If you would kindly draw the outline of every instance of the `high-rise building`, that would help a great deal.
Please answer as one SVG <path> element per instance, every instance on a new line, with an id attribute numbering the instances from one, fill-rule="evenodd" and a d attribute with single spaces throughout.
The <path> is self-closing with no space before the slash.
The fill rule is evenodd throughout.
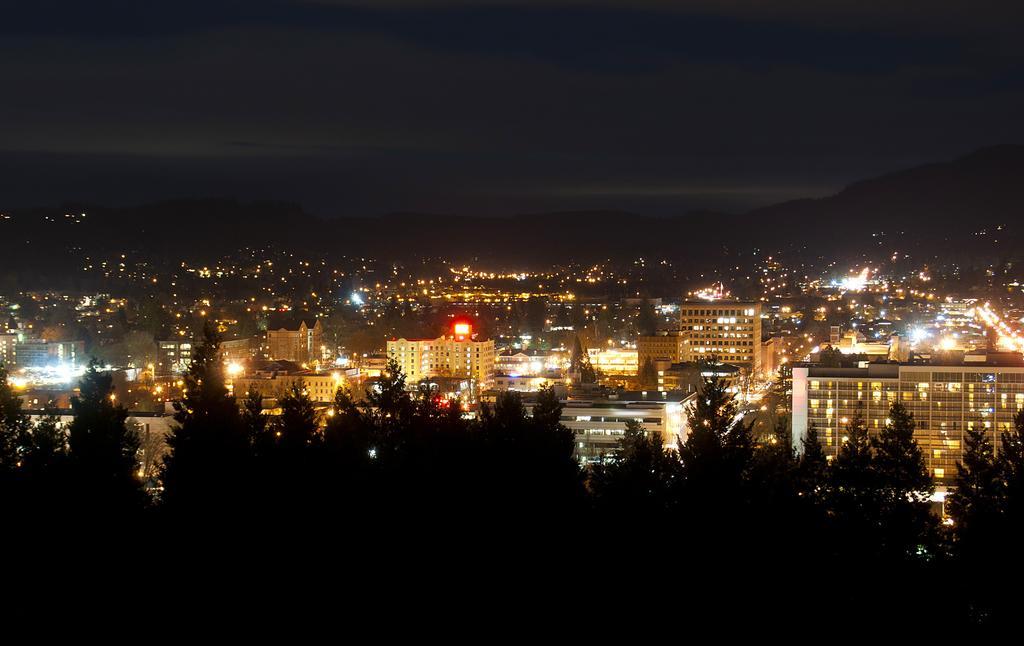
<path id="1" fill-rule="evenodd" d="M 273 324 L 267 329 L 267 351 L 269 360 L 282 360 L 295 362 L 301 364 L 311 364 L 322 359 L 322 340 L 323 328 L 319 319 L 311 318 Z"/>
<path id="2" fill-rule="evenodd" d="M 793 367 L 792 426 L 794 446 L 799 448 L 809 428 L 814 427 L 827 455 L 834 458 L 843 440 L 847 423 L 859 416 L 864 420 L 871 435 L 877 434 L 885 425 L 892 403 L 898 400 L 914 415 L 916 427 L 914 436 L 922 450 L 928 469 L 938 485 L 950 485 L 956 475 L 956 463 L 962 459 L 965 431 L 984 429 L 998 451 L 1000 434 L 1011 429 L 1014 416 L 1024 408 L 1024 364 L 1019 353 L 992 353 L 965 356 L 964 360 L 954 365 L 933 365 L 926 363 L 862 363 L 857 367 L 825 367 L 802 363 Z"/>
<path id="3" fill-rule="evenodd" d="M 392 339 L 387 342 L 387 355 L 395 359 L 411 384 L 429 377 L 467 377 L 475 379 L 483 387 L 489 386 L 494 373 L 495 363 L 494 340 L 477 340 L 470 323 L 455 322 L 450 334 L 431 339 Z"/>
<path id="4" fill-rule="evenodd" d="M 761 369 L 761 304 L 757 302 L 723 301 L 687 301 L 680 305 L 680 331 L 686 336 L 683 361 L 700 361 L 714 356 L 723 362 L 744 367 L 756 375 Z"/>

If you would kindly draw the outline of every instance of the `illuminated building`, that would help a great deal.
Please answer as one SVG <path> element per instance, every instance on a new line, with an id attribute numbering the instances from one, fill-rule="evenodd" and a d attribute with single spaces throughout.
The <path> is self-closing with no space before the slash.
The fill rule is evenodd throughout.
<path id="1" fill-rule="evenodd" d="M 296 386 L 302 387 L 314 402 L 323 403 L 333 402 L 338 388 L 346 384 L 346 375 L 340 371 L 322 372 L 304 370 L 294 362 L 272 362 L 259 368 L 250 375 L 234 378 L 231 382 L 232 392 L 240 398 L 252 389 L 257 392 L 265 399 L 276 399 Z"/>
<path id="2" fill-rule="evenodd" d="M 922 450 L 926 464 L 937 484 L 950 485 L 956 475 L 956 462 L 962 459 L 965 430 L 985 429 L 998 452 L 1000 434 L 1010 430 L 1016 413 L 1024 408 L 1024 364 L 1018 352 L 968 355 L 956 365 L 919 363 L 860 363 L 858 367 L 824 367 L 804 364 L 793 367 L 792 421 L 794 446 L 798 447 L 812 424 L 828 456 L 835 457 L 843 439 L 847 423 L 859 415 L 864 419 L 871 434 L 877 434 L 885 425 L 891 404 L 899 399 L 914 416 L 916 424 L 915 438 Z"/>
<path id="3" fill-rule="evenodd" d="M 726 363 L 742 366 L 756 374 L 761 372 L 761 304 L 757 302 L 717 301 L 688 301 L 680 304 L 680 329 L 687 338 L 682 361 L 700 361 L 714 356 Z"/>
<path id="4" fill-rule="evenodd" d="M 60 366 L 76 367 L 85 361 L 84 352 L 84 342 L 74 341 L 53 342 L 33 339 L 19 342 L 15 350 L 15 364 L 20 368 L 38 368 Z"/>
<path id="5" fill-rule="evenodd" d="M 16 347 L 18 339 L 18 334 L 0 334 L 0 364 L 8 368 L 12 368 L 16 362 Z"/>
<path id="6" fill-rule="evenodd" d="M 592 348 L 587 351 L 592 367 L 601 373 L 608 376 L 632 376 L 637 374 L 638 368 L 638 354 L 636 350 L 620 349 L 608 348 L 610 349 Z"/>
<path id="7" fill-rule="evenodd" d="M 652 362 L 665 361 L 672 363 L 678 363 L 685 360 L 688 336 L 682 331 L 660 331 L 655 336 L 639 336 L 637 340 L 638 370 L 642 368 L 648 359 Z"/>
<path id="8" fill-rule="evenodd" d="M 503 353 L 496 356 L 495 363 L 496 373 L 514 377 L 543 375 L 553 370 L 558 370 L 564 367 L 562 358 L 556 354 L 546 354 L 529 351 L 513 353 Z"/>
<path id="9" fill-rule="evenodd" d="M 220 345 L 220 352 L 223 361 L 227 363 L 244 363 L 257 357 L 258 346 L 255 339 L 251 338 L 223 340 Z"/>
<path id="10" fill-rule="evenodd" d="M 564 381 L 557 372 L 551 373 L 547 376 L 539 375 L 511 375 L 498 373 L 493 376 L 493 389 L 501 391 L 536 392 L 554 383 L 560 383 Z"/>
<path id="11" fill-rule="evenodd" d="M 614 399 L 574 400 L 563 401 L 561 423 L 575 433 L 575 455 L 581 463 L 597 462 L 617 450 L 624 435 L 626 421 L 637 420 L 648 433 L 661 435 L 665 445 L 673 449 L 686 440 L 688 430 L 685 409 L 695 396 L 681 393 L 664 393 L 619 392 Z"/>
<path id="12" fill-rule="evenodd" d="M 192 352 L 192 342 L 187 340 L 172 340 L 158 341 L 158 359 L 157 366 L 160 374 L 180 373 L 186 371 L 191 362 Z"/>
<path id="13" fill-rule="evenodd" d="M 484 387 L 490 384 L 495 368 L 494 340 L 477 340 L 470 323 L 455 322 L 451 334 L 432 339 L 392 339 L 387 342 L 387 355 L 395 359 L 411 383 L 433 377 L 471 377 Z"/>
<path id="14" fill-rule="evenodd" d="M 289 322 L 272 323 L 268 328 L 266 335 L 268 359 L 273 360 L 281 360 L 294 362 L 307 365 L 321 361 L 323 328 L 319 319 L 312 319 L 306 320 L 300 320 Z"/>

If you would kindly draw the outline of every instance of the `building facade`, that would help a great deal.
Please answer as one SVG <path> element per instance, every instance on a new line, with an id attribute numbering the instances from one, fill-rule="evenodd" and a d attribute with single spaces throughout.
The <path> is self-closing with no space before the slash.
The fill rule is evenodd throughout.
<path id="1" fill-rule="evenodd" d="M 18 340 L 18 335 L 11 333 L 0 333 L 0 364 L 9 369 L 13 368 L 16 363 L 16 347 Z"/>
<path id="2" fill-rule="evenodd" d="M 188 340 L 172 340 L 158 341 L 158 354 L 157 369 L 160 374 L 178 374 L 187 370 L 191 362 L 192 354 L 192 342 Z"/>
<path id="3" fill-rule="evenodd" d="M 713 356 L 726 363 L 742 366 L 754 374 L 761 373 L 761 304 L 757 302 L 723 301 L 689 301 L 680 304 L 680 330 L 685 337 L 682 361 L 701 361 Z"/>
<path id="4" fill-rule="evenodd" d="M 645 362 L 649 360 L 653 363 L 661 361 L 672 364 L 681 362 L 685 360 L 688 336 L 680 329 L 670 331 L 660 331 L 654 336 L 639 336 L 637 340 L 638 370 L 644 366 Z"/>
<path id="5" fill-rule="evenodd" d="M 278 326 L 267 330 L 266 336 L 268 359 L 273 360 L 284 360 L 308 365 L 320 361 L 322 357 L 323 335 L 323 328 L 319 319 L 311 319 Z"/>
<path id="6" fill-rule="evenodd" d="M 956 463 L 962 459 L 965 431 L 984 429 L 998 452 L 1000 435 L 1012 427 L 1014 415 L 1024 408 L 1024 364 L 1017 358 L 1017 365 L 996 365 L 983 361 L 972 361 L 969 357 L 960 365 L 900 364 L 868 364 L 855 368 L 831 368 L 802 365 L 793 368 L 793 445 L 799 449 L 809 427 L 814 426 L 828 457 L 834 457 L 843 441 L 846 425 L 858 416 L 864 419 L 870 434 L 875 435 L 885 426 L 890 407 L 897 400 L 903 403 L 916 421 L 915 438 L 922 450 L 929 470 L 938 485 L 951 485 L 956 475 Z"/>
<path id="7" fill-rule="evenodd" d="M 624 435 L 626 423 L 631 420 L 639 421 L 646 432 L 661 435 L 664 445 L 673 449 L 686 440 L 687 434 L 686 408 L 695 396 L 660 392 L 656 393 L 622 392 L 615 399 L 571 400 L 563 401 L 561 423 L 575 433 L 575 455 L 581 463 L 595 463 L 618 450 Z"/>
<path id="8" fill-rule="evenodd" d="M 42 368 L 59 366 L 76 367 L 85 363 L 84 350 L 84 341 L 47 341 L 39 339 L 29 339 L 17 343 L 14 352 L 14 364 L 21 368 Z"/>
<path id="9" fill-rule="evenodd" d="M 410 383 L 433 377 L 468 377 L 476 380 L 482 389 L 490 387 L 495 367 L 495 349 L 493 340 L 477 340 L 469 323 L 454 323 L 451 334 L 432 339 L 392 339 L 387 342 L 387 353 L 389 357 L 395 359 Z"/>

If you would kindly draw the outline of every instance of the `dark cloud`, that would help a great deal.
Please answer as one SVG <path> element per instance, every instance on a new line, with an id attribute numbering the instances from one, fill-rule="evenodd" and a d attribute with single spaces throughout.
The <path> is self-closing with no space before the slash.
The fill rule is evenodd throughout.
<path id="1" fill-rule="evenodd" d="M 953 155 L 984 145 L 1021 140 L 1024 91 L 1016 41 L 1002 38 L 1005 12 L 992 11 L 988 21 L 937 5 L 916 23 L 905 6 L 872 8 L 869 3 L 585 1 L 505 3 L 384 0 L 380 2 L 287 2 L 283 0 L 79 3 L 44 0 L 31 3 L 4 3 L 0 30 L 0 196 L 7 203 L 50 203 L 74 198 L 117 203 L 186 195 L 228 195 L 297 200 L 322 213 L 377 213 L 392 210 L 434 210 L 496 213 L 554 208 L 632 208 L 661 213 L 704 207 L 740 208 L 807 194 L 821 194 L 866 174 Z"/>

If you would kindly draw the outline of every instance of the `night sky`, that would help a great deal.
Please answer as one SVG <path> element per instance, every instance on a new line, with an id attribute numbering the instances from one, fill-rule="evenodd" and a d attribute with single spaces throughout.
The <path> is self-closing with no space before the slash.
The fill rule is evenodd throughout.
<path id="1" fill-rule="evenodd" d="M 170 198 L 218 196 L 296 201 L 317 215 L 371 215 L 400 211 L 494 214 L 597 208 L 666 215 L 704 208 L 739 210 L 792 198 L 828 194 L 856 179 L 917 164 L 948 159 L 987 145 L 1024 142 L 1024 3 L 978 0 L 955 3 L 836 0 L 541 0 L 514 2 L 437 0 L 121 0 L 0 0 L 0 207 L 46 205 L 73 200 L 118 205 Z"/>

